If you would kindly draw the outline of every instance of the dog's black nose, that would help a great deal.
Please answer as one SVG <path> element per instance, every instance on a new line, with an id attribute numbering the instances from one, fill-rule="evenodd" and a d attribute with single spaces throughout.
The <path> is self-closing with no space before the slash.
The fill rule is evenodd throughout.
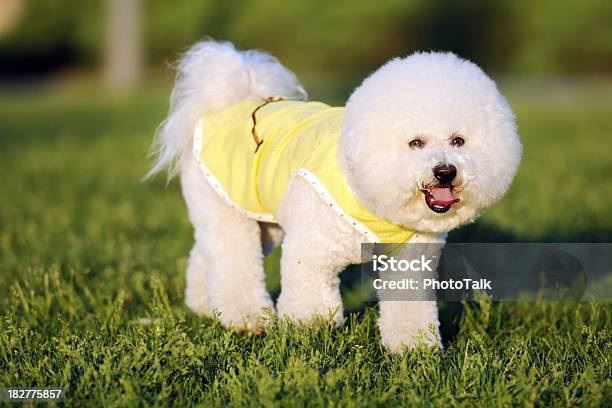
<path id="1" fill-rule="evenodd" d="M 450 184 L 456 176 L 457 172 L 456 167 L 451 164 L 439 164 L 433 168 L 433 173 L 435 178 L 442 184 Z"/>

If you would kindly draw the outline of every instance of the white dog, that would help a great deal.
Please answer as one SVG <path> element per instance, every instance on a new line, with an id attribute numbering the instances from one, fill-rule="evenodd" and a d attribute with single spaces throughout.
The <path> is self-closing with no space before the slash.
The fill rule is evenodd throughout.
<path id="1" fill-rule="evenodd" d="M 186 304 L 196 313 L 206 315 L 216 312 L 224 326 L 256 331 L 267 309 L 275 310 L 264 283 L 263 254 L 282 242 L 281 293 L 275 308 L 280 316 L 307 323 L 317 316 L 332 316 L 337 323 L 343 318 L 338 274 L 350 264 L 361 263 L 360 244 L 366 242 L 406 240 L 419 243 L 443 243 L 447 232 L 474 219 L 507 191 L 520 162 L 521 148 L 512 111 L 492 80 L 477 66 L 450 53 L 416 53 L 405 58 L 391 60 L 368 77 L 351 95 L 345 108 L 332 108 L 319 103 L 294 102 L 307 96 L 293 74 L 272 57 L 259 51 L 238 52 L 231 44 L 206 41 L 196 45 L 180 61 L 176 86 L 172 94 L 170 113 L 160 130 L 155 147 L 158 159 L 150 175 L 168 167 L 170 178 L 180 172 L 183 193 L 195 232 L 195 245 L 191 251 L 187 273 Z M 393 352 L 412 347 L 420 341 L 439 345 L 437 306 L 434 301 L 413 302 L 381 301 L 379 327 L 384 345 Z M 323 157 L 336 174 L 334 185 L 316 164 L 306 165 Z M 295 165 L 279 165 L 287 151 L 308 156 Z M 277 154 L 276 159 L 257 159 Z"/>

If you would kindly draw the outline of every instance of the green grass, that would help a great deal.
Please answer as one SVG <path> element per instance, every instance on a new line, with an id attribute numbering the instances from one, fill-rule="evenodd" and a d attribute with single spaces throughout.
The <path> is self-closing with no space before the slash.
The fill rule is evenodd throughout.
<path id="1" fill-rule="evenodd" d="M 250 337 L 226 331 L 215 320 L 195 318 L 183 304 L 184 268 L 193 237 L 177 184 L 164 188 L 162 179 L 145 185 L 138 181 L 148 168 L 145 154 L 153 133 L 166 108 L 165 93 L 150 92 L 126 101 L 114 101 L 93 91 L 65 96 L 32 94 L 0 97 L 0 366 L 0 386 L 64 387 L 70 406 L 93 402 L 107 406 L 154 405 L 316 405 L 353 406 L 412 405 L 463 406 L 556 405 L 609 406 L 612 402 L 611 307 L 610 303 L 501 303 L 441 304 L 446 351 L 440 354 L 425 350 L 393 356 L 381 349 L 374 305 L 362 303 L 347 271 L 342 289 L 348 310 L 353 312 L 340 329 L 307 331 L 291 327 L 270 327 L 266 337 Z M 525 147 L 524 161 L 511 192 L 474 225 L 450 234 L 451 241 L 551 241 L 606 242 L 612 239 L 612 117 L 612 100 L 604 95 L 573 97 L 563 104 L 510 93 Z M 278 255 L 267 260 L 270 290 L 278 294 Z"/>

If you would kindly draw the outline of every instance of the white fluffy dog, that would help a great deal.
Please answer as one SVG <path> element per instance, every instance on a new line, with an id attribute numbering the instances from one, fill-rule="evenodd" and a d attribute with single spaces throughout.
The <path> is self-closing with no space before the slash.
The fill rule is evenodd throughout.
<path id="1" fill-rule="evenodd" d="M 170 178 L 179 172 L 184 196 L 195 232 L 195 244 L 190 254 L 187 272 L 186 304 L 201 316 L 217 313 L 224 326 L 256 331 L 268 309 L 275 310 L 264 283 L 263 254 L 282 242 L 281 293 L 276 306 L 277 315 L 299 322 L 308 322 L 317 316 L 332 316 L 337 323 L 343 318 L 338 274 L 350 264 L 361 263 L 360 244 L 373 241 L 343 217 L 303 173 L 294 173 L 284 191 L 277 214 L 263 220 L 237 208 L 214 183 L 215 178 L 205 177 L 203 164 L 194 150 L 194 132 L 207 118 L 243 102 L 281 96 L 288 99 L 305 98 L 306 94 L 293 74 L 271 56 L 257 51 L 238 52 L 231 44 L 206 41 L 195 45 L 180 61 L 176 86 L 172 94 L 170 114 L 161 127 L 155 146 L 157 161 L 150 174 L 169 168 Z M 507 191 L 520 162 L 521 148 L 512 111 L 492 80 L 475 65 L 450 53 L 425 52 L 391 60 L 368 77 L 351 95 L 344 109 L 337 145 L 336 161 L 350 191 L 365 210 L 386 222 L 414 232 L 409 241 L 419 243 L 443 243 L 448 231 L 473 220 Z M 383 343 L 391 352 L 413 347 L 420 341 L 439 345 L 437 306 L 434 301 L 412 302 L 380 301 L 379 326 Z M 231 137 L 256 137 L 254 132 Z"/>

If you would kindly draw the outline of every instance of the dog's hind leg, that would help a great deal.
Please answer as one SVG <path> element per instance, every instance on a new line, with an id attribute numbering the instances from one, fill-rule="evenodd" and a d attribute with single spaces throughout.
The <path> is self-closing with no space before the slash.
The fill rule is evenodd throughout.
<path id="1" fill-rule="evenodd" d="M 194 228 L 195 243 L 190 253 L 188 263 L 186 275 L 185 302 L 190 309 L 197 314 L 203 316 L 210 314 L 208 298 L 206 291 L 206 277 L 207 261 L 205 255 L 205 248 L 204 243 L 206 234 L 202 227 L 206 221 L 206 210 L 204 204 L 210 193 L 204 184 L 205 182 L 194 162 L 186 165 L 181 177 L 181 185 L 188 211 L 190 220 Z"/>
<path id="2" fill-rule="evenodd" d="M 206 272 L 206 264 L 204 256 L 204 251 L 201 245 L 196 238 L 196 242 L 190 253 L 187 269 L 186 278 L 185 302 L 192 311 L 201 316 L 205 316 L 210 314 L 205 286 Z"/>
<path id="3" fill-rule="evenodd" d="M 219 319 L 227 327 L 256 331 L 260 329 L 258 322 L 265 314 L 265 309 L 271 309 L 273 304 L 266 290 L 260 229 L 257 222 L 246 217 L 234 210 L 223 201 L 206 182 L 196 164 L 192 163 L 184 168 L 181 175 L 181 182 L 191 221 L 194 225 L 196 242 L 191 254 L 187 277 L 186 299 L 188 306 L 200 314 L 203 306 L 211 313 L 219 312 Z"/>

